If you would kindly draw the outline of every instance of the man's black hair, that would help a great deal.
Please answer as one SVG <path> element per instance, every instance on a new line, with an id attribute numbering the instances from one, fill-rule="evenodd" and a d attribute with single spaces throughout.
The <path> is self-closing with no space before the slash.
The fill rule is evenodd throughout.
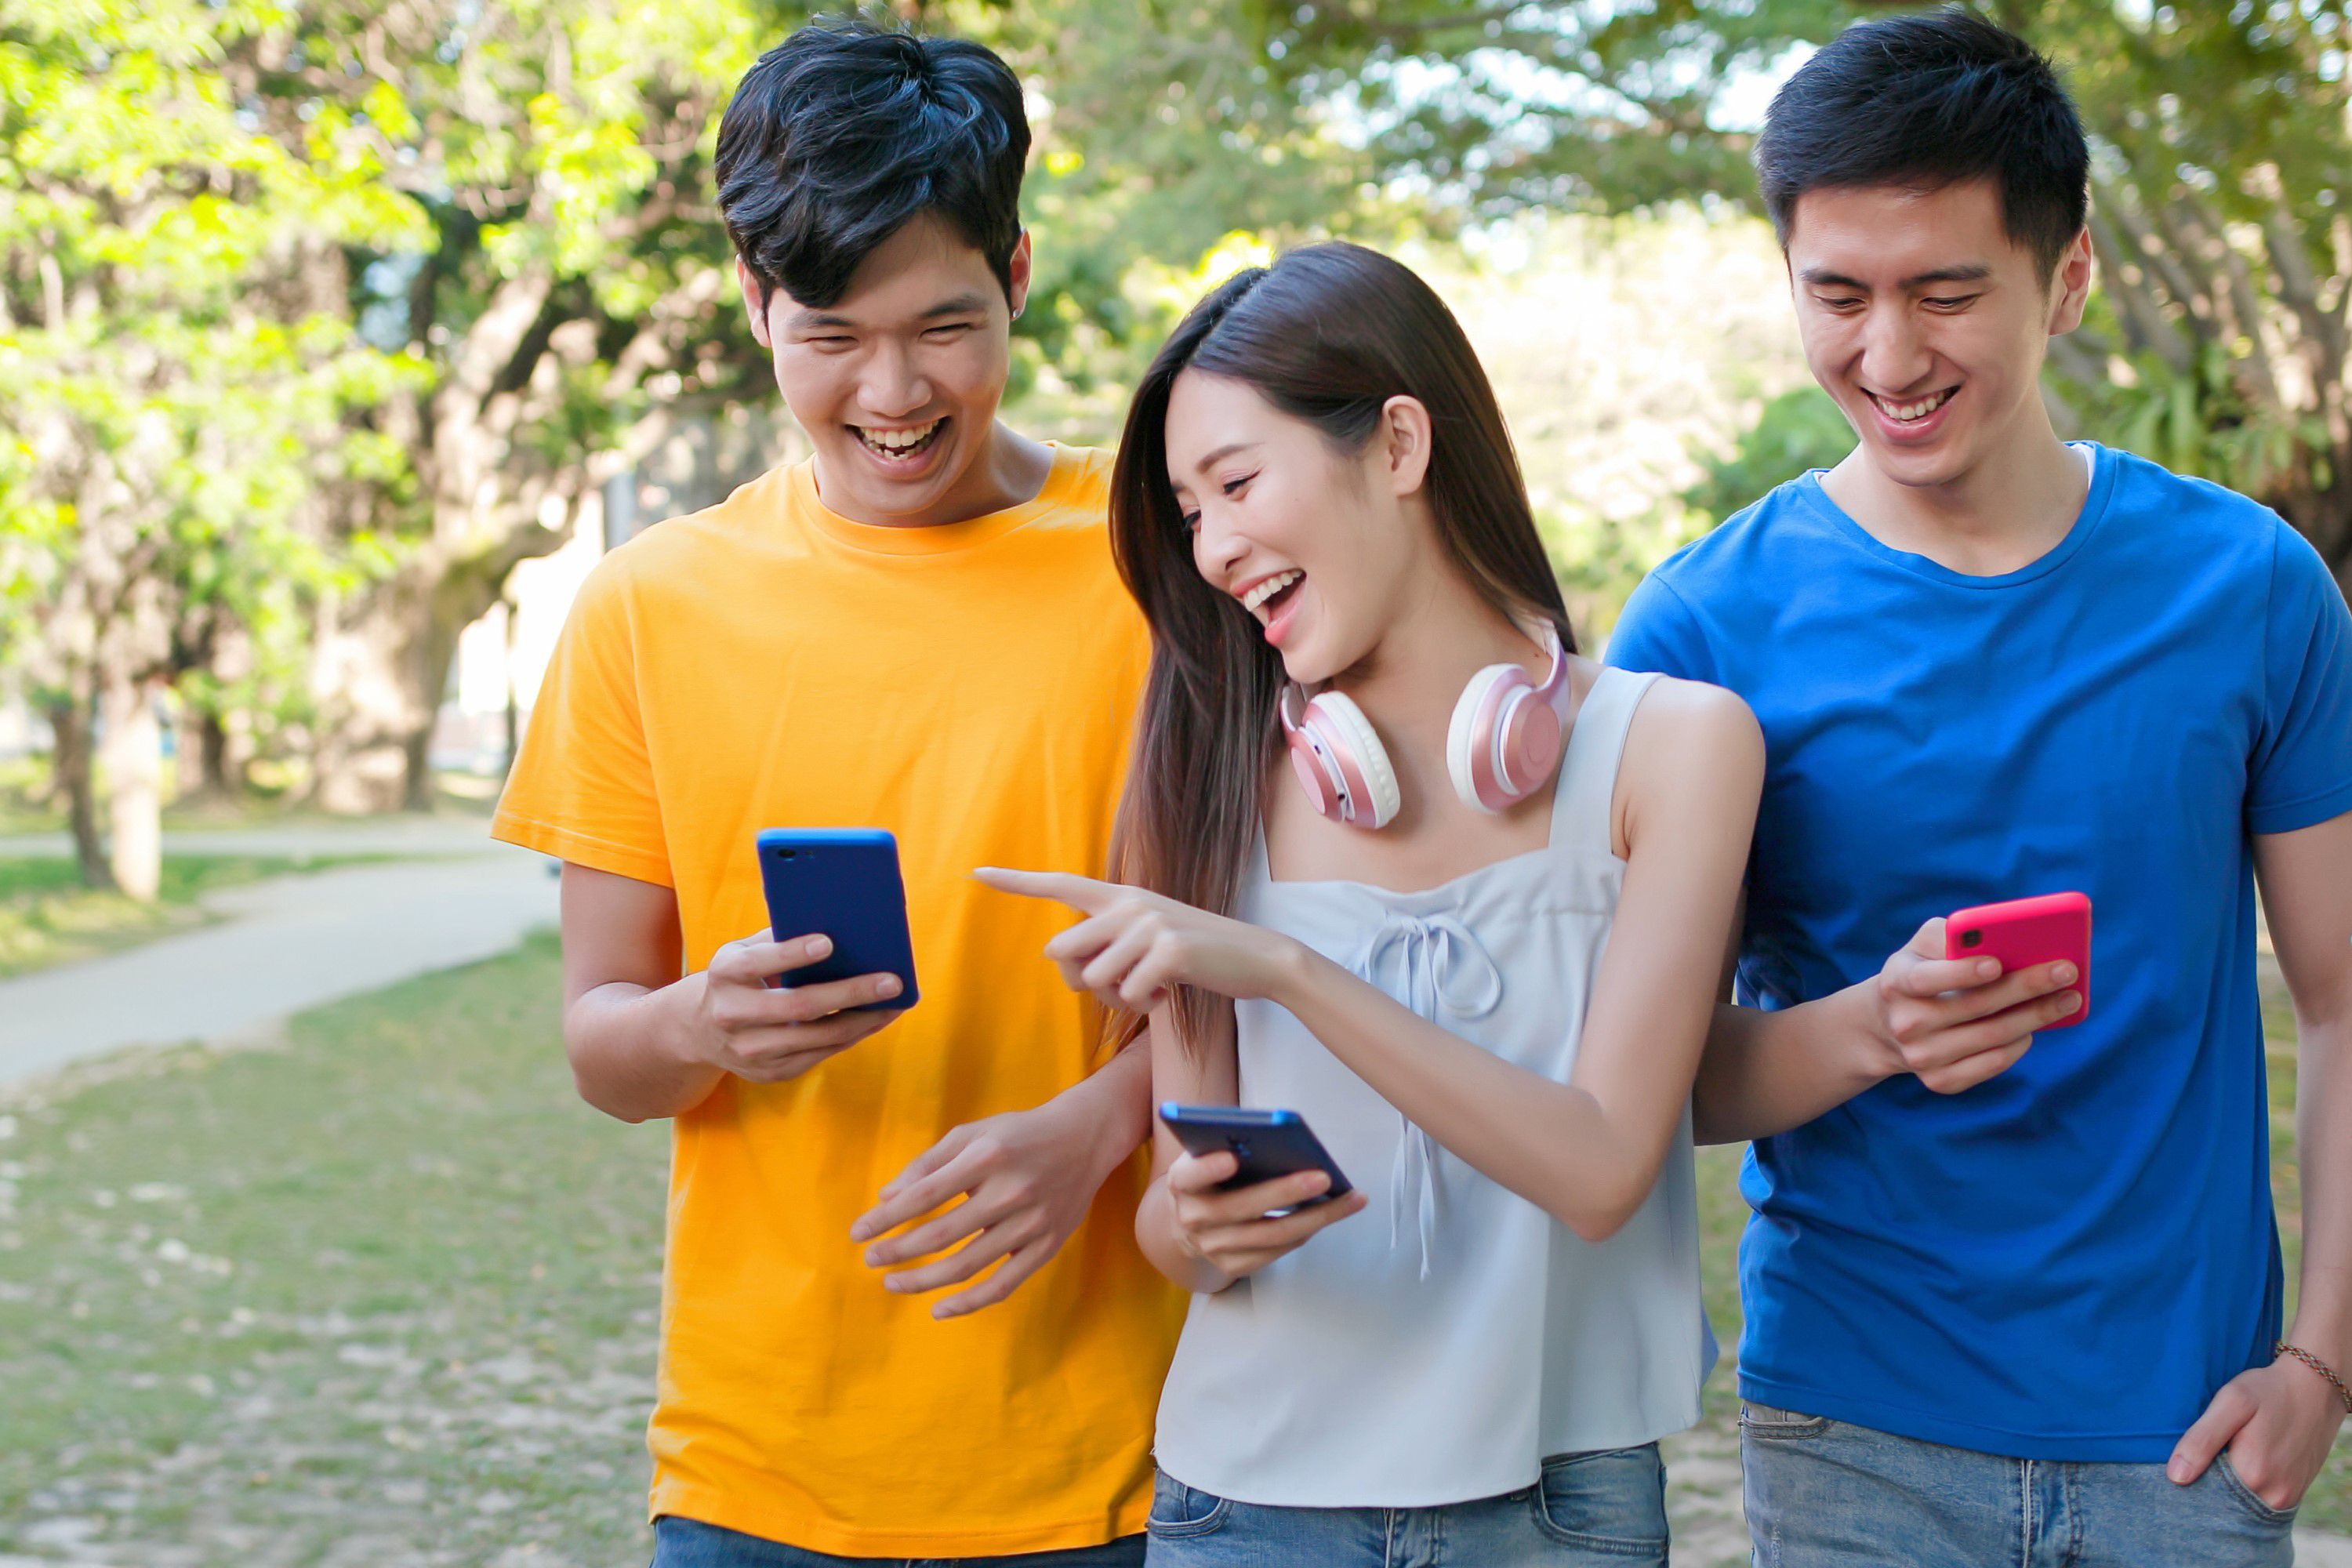
<path id="1" fill-rule="evenodd" d="M 2011 240 L 2028 249 L 2047 276 L 2086 222 L 2089 153 L 2082 125 L 2051 64 L 2022 39 L 1960 8 L 1867 21 L 1850 27 L 1795 71 L 1773 100 L 1754 154 L 1765 203 L 1785 249 L 1800 197 L 1821 188 L 1915 184 L 1929 188 L 1990 175 L 2000 191 L 2004 228 Z"/>
<path id="2" fill-rule="evenodd" d="M 805 26 L 762 56 L 742 79 L 722 118 L 715 155 L 719 205 L 735 249 L 764 291 L 778 287 L 804 307 L 824 308 L 838 300 L 862 261 L 919 214 L 934 214 L 984 256 L 1009 299 L 1011 258 L 1021 234 L 1018 198 L 1030 138 L 1019 81 L 996 54 L 971 41 L 918 37 L 851 17 Z"/>

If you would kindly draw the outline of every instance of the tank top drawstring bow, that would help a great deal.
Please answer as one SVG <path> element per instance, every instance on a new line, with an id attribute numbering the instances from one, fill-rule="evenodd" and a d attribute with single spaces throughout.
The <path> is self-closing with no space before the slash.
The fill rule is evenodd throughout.
<path id="1" fill-rule="evenodd" d="M 1501 1003 L 1504 986 L 1500 969 L 1465 923 L 1445 914 L 1423 917 L 1391 910 L 1349 967 L 1360 977 L 1388 992 L 1424 1019 L 1438 1023 L 1440 1009 L 1456 1019 L 1474 1020 L 1490 1015 Z M 1390 1246 L 1397 1247 L 1406 1214 L 1414 1214 L 1419 1248 L 1419 1279 L 1429 1278 L 1436 1223 L 1436 1150 L 1431 1138 L 1399 1111 L 1399 1151 L 1390 1183 Z"/>

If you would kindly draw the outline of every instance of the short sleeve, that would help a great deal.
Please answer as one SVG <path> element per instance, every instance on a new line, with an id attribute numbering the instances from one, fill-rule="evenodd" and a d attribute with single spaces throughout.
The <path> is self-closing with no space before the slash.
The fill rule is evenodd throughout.
<path id="1" fill-rule="evenodd" d="M 624 562 L 610 555 L 590 574 L 572 609 L 540 689 L 492 826 L 493 837 L 581 865 L 666 887 L 674 883 L 640 710 L 631 597 Z"/>
<path id="2" fill-rule="evenodd" d="M 1655 672 L 1680 679 L 1722 684 L 1704 635 L 1687 605 L 1655 570 L 1634 589 L 1605 645 L 1603 658 L 1608 665 L 1635 672 Z"/>
<path id="3" fill-rule="evenodd" d="M 2296 531 L 2278 523 L 2265 632 L 2263 714 L 2250 763 L 2246 814 L 2249 829 L 2260 835 L 2296 831 L 2352 810 L 2352 610 L 2317 551 Z"/>

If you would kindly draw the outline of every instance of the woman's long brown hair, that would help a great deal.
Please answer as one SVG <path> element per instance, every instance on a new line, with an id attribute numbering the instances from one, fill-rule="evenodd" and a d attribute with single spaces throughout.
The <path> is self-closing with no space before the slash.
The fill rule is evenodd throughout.
<path id="1" fill-rule="evenodd" d="M 1389 399 L 1409 395 L 1427 407 L 1433 433 L 1424 489 L 1445 550 L 1477 591 L 1505 615 L 1552 622 L 1569 650 L 1576 648 L 1559 589 L 1541 546 L 1513 447 L 1488 381 L 1458 322 L 1431 288 L 1404 265 L 1362 247 L 1333 242 L 1297 249 L 1225 281 L 1193 308 L 1160 352 L 1136 391 L 1118 452 L 1108 510 L 1117 566 L 1151 627 L 1152 655 L 1130 773 L 1113 838 L 1112 862 L 1118 879 L 1214 912 L 1232 912 L 1261 821 L 1261 788 L 1280 747 L 1276 711 L 1285 668 L 1252 615 L 1200 575 L 1169 474 L 1165 426 L 1172 384 L 1187 368 L 1247 384 L 1282 412 L 1313 424 L 1336 448 L 1353 455 L 1373 438 Z M 1196 1051 L 1207 1037 L 1217 998 L 1181 987 L 1171 1007 L 1181 1039 Z"/>

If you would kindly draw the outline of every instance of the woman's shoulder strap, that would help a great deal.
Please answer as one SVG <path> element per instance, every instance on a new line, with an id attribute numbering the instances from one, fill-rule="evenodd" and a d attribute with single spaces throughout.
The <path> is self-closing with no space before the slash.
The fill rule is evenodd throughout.
<path id="1" fill-rule="evenodd" d="M 1613 854 L 1611 808 L 1626 739 L 1636 708 L 1662 676 L 1653 673 L 1636 673 L 1604 666 L 1574 713 L 1555 795 L 1552 842 L 1555 847 L 1590 849 Z"/>

